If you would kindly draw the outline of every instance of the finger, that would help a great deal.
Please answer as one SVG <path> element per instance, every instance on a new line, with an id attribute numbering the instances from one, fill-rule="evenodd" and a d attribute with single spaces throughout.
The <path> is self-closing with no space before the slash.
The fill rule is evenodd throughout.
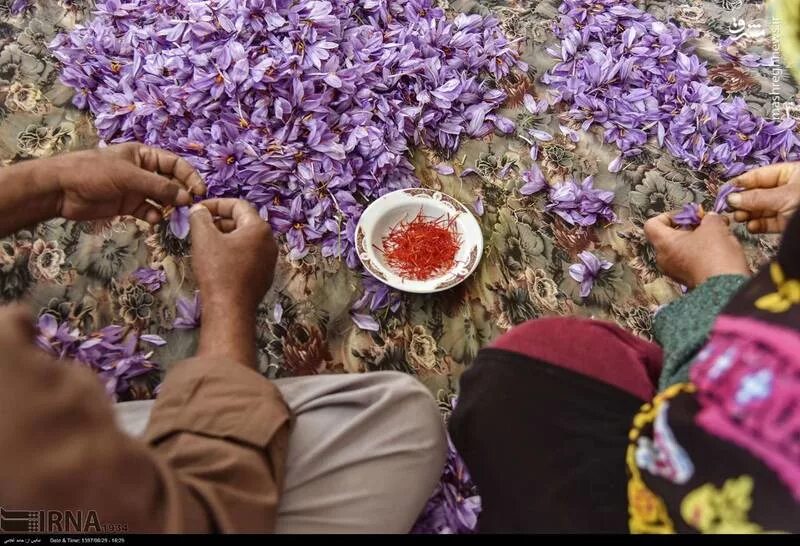
<path id="1" fill-rule="evenodd" d="M 784 190 L 786 188 L 777 188 L 773 189 L 754 189 L 728 195 L 727 202 L 733 209 L 744 210 L 762 215 L 772 214 L 776 211 L 781 210 L 788 201 L 789 197 Z"/>
<path id="2" fill-rule="evenodd" d="M 36 332 L 30 310 L 21 304 L 17 303 L 0 306 L 0 320 L 2 336 L 12 341 L 17 340 L 21 341 L 32 340 Z"/>
<path id="3" fill-rule="evenodd" d="M 733 214 L 734 220 L 738 222 L 744 222 L 748 221 L 752 219 L 765 218 L 775 217 L 777 215 L 776 211 L 750 211 L 736 210 Z"/>
<path id="4" fill-rule="evenodd" d="M 138 153 L 141 167 L 147 170 L 156 172 L 167 177 L 173 178 L 192 193 L 199 196 L 205 195 L 206 191 L 206 187 L 198 172 L 188 162 L 177 155 L 171 152 L 158 148 L 146 146 L 140 146 Z"/>
<path id="5" fill-rule="evenodd" d="M 227 218 L 223 219 L 224 218 L 215 219 L 215 224 L 220 231 L 224 233 L 228 233 L 233 231 L 236 227 L 236 222 L 232 219 Z"/>
<path id="6" fill-rule="evenodd" d="M 766 188 L 773 188 L 788 183 L 798 168 L 798 163 L 776 163 L 749 171 L 732 179 L 730 182 L 737 186 L 745 189 Z"/>
<path id="7" fill-rule="evenodd" d="M 162 205 L 185 206 L 192 204 L 192 198 L 188 191 L 177 183 L 157 174 L 130 165 L 130 170 L 126 170 L 123 174 L 128 189 L 155 201 Z"/>
<path id="8" fill-rule="evenodd" d="M 163 217 L 161 211 L 151 205 L 150 203 L 144 201 L 130 214 L 133 216 L 154 225 L 160 222 Z"/>
<path id="9" fill-rule="evenodd" d="M 697 230 L 703 229 L 706 230 L 722 230 L 727 232 L 729 223 L 724 216 L 713 212 L 709 212 L 703 216 L 700 226 L 698 226 Z"/>
<path id="10" fill-rule="evenodd" d="M 645 234 L 647 238 L 651 243 L 674 235 L 675 231 L 671 213 L 663 213 L 655 217 L 651 218 L 645 223 L 644 228 Z"/>
<path id="11" fill-rule="evenodd" d="M 782 231 L 779 217 L 771 217 L 769 218 L 761 218 L 748 221 L 747 226 L 748 231 L 754 234 L 769 233 L 777 233 Z"/>
<path id="12" fill-rule="evenodd" d="M 263 221 L 254 207 L 248 202 L 244 200 L 231 198 L 220 198 L 218 199 L 211 199 L 203 201 L 202 204 L 209 209 L 214 216 L 224 219 L 233 219 L 237 228 L 246 225 Z"/>
<path id="13" fill-rule="evenodd" d="M 198 241 L 206 242 L 212 238 L 220 234 L 215 225 L 212 213 L 203 204 L 196 204 L 190 208 L 190 233 L 193 246 Z"/>

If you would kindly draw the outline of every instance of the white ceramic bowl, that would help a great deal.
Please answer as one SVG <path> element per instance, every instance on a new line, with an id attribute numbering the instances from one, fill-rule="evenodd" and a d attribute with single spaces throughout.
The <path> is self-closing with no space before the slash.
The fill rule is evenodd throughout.
<path id="1" fill-rule="evenodd" d="M 355 240 L 358 256 L 365 268 L 373 275 L 388 285 L 402 291 L 414 293 L 432 293 L 449 289 L 465 280 L 476 268 L 483 253 L 483 236 L 478 222 L 467 208 L 452 197 L 437 191 L 424 188 L 410 188 L 392 192 L 380 197 L 368 206 L 361 216 L 356 228 Z M 381 248 L 384 239 L 392 228 L 403 219 L 412 220 L 420 211 L 426 216 L 437 218 L 445 215 L 455 219 L 455 226 L 461 237 L 461 245 L 456 255 L 453 267 L 442 274 L 426 280 L 405 279 L 393 271 L 385 262 Z"/>

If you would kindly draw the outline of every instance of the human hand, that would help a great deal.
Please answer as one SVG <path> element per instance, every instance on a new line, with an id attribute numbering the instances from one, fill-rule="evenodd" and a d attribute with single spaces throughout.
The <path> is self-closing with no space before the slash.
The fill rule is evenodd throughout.
<path id="1" fill-rule="evenodd" d="M 776 164 L 752 170 L 735 178 L 731 182 L 745 191 L 728 195 L 728 203 L 734 210 L 734 219 L 739 222 L 747 222 L 747 229 L 752 233 L 782 233 L 800 203 L 800 161 Z"/>
<path id="2" fill-rule="evenodd" d="M 4 365 L 15 366 L 21 363 L 28 365 L 33 361 L 43 360 L 48 357 L 42 350 L 37 347 L 35 340 L 36 331 L 30 310 L 21 304 L 0 305 L 0 351 L 4 356 L 0 361 L 0 368 Z"/>
<path id="3" fill-rule="evenodd" d="M 74 220 L 88 220 L 99 219 L 120 215 L 129 215 L 157 224 L 162 218 L 162 211 L 149 200 L 163 206 L 183 206 L 192 204 L 192 195 L 201 196 L 205 194 L 206 188 L 199 174 L 187 161 L 170 152 L 138 143 L 126 143 L 107 147 L 64 154 L 43 160 L 48 178 L 56 181 L 56 199 L 54 215 Z"/>
<path id="4" fill-rule="evenodd" d="M 670 278 L 690 288 L 694 288 L 714 276 L 726 274 L 739 274 L 749 276 L 751 273 L 743 250 L 739 242 L 731 232 L 724 217 L 714 213 L 707 213 L 698 227 L 692 231 L 674 228 L 671 213 L 664 213 L 647 221 L 644 227 L 646 237 L 656 252 L 656 260 L 660 269 Z"/>
<path id="5" fill-rule="evenodd" d="M 246 201 L 237 199 L 210 199 L 194 205 L 190 212 L 192 252 L 192 265 L 201 295 L 204 312 L 208 308 L 241 309 L 254 314 L 257 307 L 272 283 L 277 256 L 277 246 L 268 223 L 261 218 L 253 206 Z"/>

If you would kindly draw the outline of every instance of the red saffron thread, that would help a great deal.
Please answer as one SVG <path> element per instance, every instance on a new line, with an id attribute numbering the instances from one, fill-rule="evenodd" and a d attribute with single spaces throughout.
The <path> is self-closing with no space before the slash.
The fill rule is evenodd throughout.
<path id="1" fill-rule="evenodd" d="M 455 258 L 461 243 L 461 237 L 455 226 L 455 218 L 448 215 L 437 218 L 426 216 L 421 211 L 410 221 L 403 219 L 391 229 L 382 242 L 382 248 L 377 249 L 383 253 L 387 265 L 399 275 L 407 279 L 426 280 L 442 274 L 451 269 L 455 262 Z"/>

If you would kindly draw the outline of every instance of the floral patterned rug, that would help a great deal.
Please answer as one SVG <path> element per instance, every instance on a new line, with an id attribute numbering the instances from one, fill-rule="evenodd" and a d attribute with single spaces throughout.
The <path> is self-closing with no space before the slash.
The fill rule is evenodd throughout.
<path id="1" fill-rule="evenodd" d="M 521 196 L 521 171 L 530 165 L 529 145 L 519 138 L 493 136 L 465 143 L 450 161 L 459 171 L 474 167 L 480 176 L 442 175 L 432 168 L 444 159 L 422 149 L 412 158 L 423 185 L 446 192 L 479 212 L 487 250 L 476 274 L 460 286 L 432 297 L 405 295 L 401 314 L 378 314 L 379 332 L 367 332 L 354 326 L 347 311 L 361 293 L 361 279 L 342 262 L 326 259 L 314 250 L 299 263 L 280 259 L 275 284 L 259 310 L 260 370 L 269 377 L 382 370 L 397 370 L 417 376 L 438 396 L 446 410 L 460 374 L 480 348 L 512 326 L 532 318 L 552 314 L 589 316 L 612 320 L 648 339 L 654 309 L 679 295 L 679 288 L 658 273 L 640 227 L 648 217 L 691 201 L 711 201 L 721 180 L 678 163 L 666 150 L 650 146 L 620 173 L 609 173 L 608 166 L 618 152 L 592 132 L 576 143 L 559 133 L 558 107 L 544 114 L 530 114 L 523 106 L 523 95 L 547 96 L 539 77 L 556 62 L 544 49 L 556 42 L 551 29 L 560 0 L 455 0 L 439 2 L 454 13 L 494 13 L 508 34 L 525 38 L 523 58 L 531 66 L 527 76 L 504 82 L 511 97 L 503 113 L 523 127 L 543 130 L 559 136 L 541 145 L 538 162 L 549 181 L 593 175 L 597 187 L 616 192 L 614 209 L 620 221 L 609 226 L 577 229 L 544 210 L 544 195 Z M 194 291 L 187 246 L 162 225 L 152 229 L 131 219 L 89 224 L 53 220 L 0 241 L 0 301 L 24 300 L 38 313 L 45 309 L 88 333 L 113 322 L 163 336 L 168 342 L 153 357 L 165 368 L 194 351 L 195 332 L 173 329 L 177 299 L 191 297 Z M 12 13 L 13 0 L 0 0 L 0 159 L 6 163 L 94 146 L 97 141 L 90 117 L 70 105 L 71 91 L 57 82 L 58 67 L 46 48 L 53 37 L 92 16 L 90 0 L 34 0 L 23 13 Z M 800 119 L 796 88 L 788 73 L 774 81 L 771 67 L 752 68 L 718 52 L 719 42 L 734 35 L 741 50 L 769 52 L 772 45 L 763 3 L 757 0 L 671 1 L 645 0 L 638 5 L 656 17 L 699 30 L 698 52 L 709 64 L 709 79 L 729 94 L 743 97 L 753 111 L 767 117 L 779 101 L 787 114 Z M 584 300 L 567 270 L 582 250 L 590 250 L 615 264 Z M 752 264 L 761 263 L 774 249 L 774 240 L 740 233 Z M 140 266 L 161 267 L 169 282 L 153 293 L 130 275 Z M 155 374 L 136 384 L 123 399 L 150 398 L 160 376 Z"/>

